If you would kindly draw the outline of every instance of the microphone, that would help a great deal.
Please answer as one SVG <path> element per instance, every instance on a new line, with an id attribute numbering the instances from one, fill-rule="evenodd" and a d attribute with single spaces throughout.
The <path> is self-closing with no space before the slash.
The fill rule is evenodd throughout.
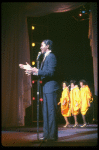
<path id="1" fill-rule="evenodd" d="M 70 85 L 67 86 L 70 87 Z"/>
<path id="2" fill-rule="evenodd" d="M 41 52 L 38 52 L 38 54 L 36 60 L 38 60 L 41 54 Z"/>

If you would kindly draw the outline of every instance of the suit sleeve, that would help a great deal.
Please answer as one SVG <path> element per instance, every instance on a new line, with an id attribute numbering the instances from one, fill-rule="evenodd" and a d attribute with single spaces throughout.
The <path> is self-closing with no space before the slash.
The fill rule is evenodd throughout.
<path id="1" fill-rule="evenodd" d="M 57 63 L 55 55 L 52 55 L 51 53 L 51 55 L 47 61 L 47 68 L 45 69 L 41 69 L 43 70 L 39 69 L 38 74 L 39 75 L 45 77 L 52 77 L 54 74 L 56 67 Z"/>

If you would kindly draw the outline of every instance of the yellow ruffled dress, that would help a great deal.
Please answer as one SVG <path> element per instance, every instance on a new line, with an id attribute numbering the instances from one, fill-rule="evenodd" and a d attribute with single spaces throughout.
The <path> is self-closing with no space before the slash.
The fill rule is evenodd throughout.
<path id="1" fill-rule="evenodd" d="M 90 104 L 93 100 L 92 94 L 89 87 L 87 86 L 89 85 L 85 85 L 85 86 L 80 88 L 80 92 L 81 104 L 81 114 L 84 115 L 85 115 L 87 111 L 90 106 Z"/>
<path id="2" fill-rule="evenodd" d="M 71 113 L 69 99 L 69 90 L 67 86 L 62 92 L 62 95 L 60 99 L 61 107 L 61 113 L 62 115 L 67 117 L 71 116 Z"/>
<path id="3" fill-rule="evenodd" d="M 74 88 L 71 88 L 70 95 L 71 111 L 72 115 L 78 115 L 80 111 L 79 112 L 80 108 L 80 104 L 81 102 L 80 95 L 80 91 L 78 86 L 76 84 Z"/>

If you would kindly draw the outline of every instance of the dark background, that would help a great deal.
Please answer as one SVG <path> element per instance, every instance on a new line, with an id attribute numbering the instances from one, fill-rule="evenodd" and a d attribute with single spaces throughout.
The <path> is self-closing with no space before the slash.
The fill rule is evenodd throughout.
<path id="1" fill-rule="evenodd" d="M 77 16 L 78 14 L 79 9 L 77 9 L 72 11 L 63 13 L 55 13 L 40 17 L 33 17 L 35 18 L 29 17 L 27 18 L 28 26 L 28 30 L 30 42 L 30 47 L 31 63 L 33 60 L 35 61 L 38 51 L 40 51 L 40 43 L 45 39 L 51 39 L 53 42 L 53 51 L 55 54 L 57 58 L 58 66 L 58 70 L 57 79 L 60 86 L 61 88 L 61 84 L 65 79 L 68 83 L 72 79 L 77 80 L 77 84 L 81 79 L 85 79 L 87 82 L 93 94 L 93 88 L 94 90 L 93 83 L 93 63 L 92 58 L 90 45 L 90 41 L 88 38 L 89 21 L 88 19 L 82 20 L 84 21 L 75 20 L 73 16 Z M 33 101 L 34 106 L 32 106 L 26 110 L 28 112 L 35 111 L 35 114 L 32 112 L 35 117 L 36 115 L 36 100 L 35 102 Z M 59 121 L 64 122 L 64 120 L 60 112 L 60 107 L 58 107 Z M 93 107 L 91 107 L 91 116 L 88 121 L 89 122 L 92 120 L 93 116 Z M 36 98 L 36 93 L 35 88 L 36 90 L 36 84 L 34 88 L 32 91 L 32 95 L 33 97 L 33 93 Z M 82 124 L 82 119 L 80 114 L 78 117 L 80 123 L 81 122 Z M 36 43 L 36 46 L 34 47 L 31 46 L 32 41 Z M 31 31 L 31 27 L 33 25 L 35 26 L 35 30 Z M 71 118 L 71 122 L 73 122 L 72 116 Z M 34 79 L 33 75 L 32 77 L 32 81 Z M 34 117 L 33 120 L 37 119 Z M 62 92 L 60 88 L 60 93 Z M 35 107 L 35 109 L 34 111 L 34 107 Z M 42 121 L 42 116 L 41 119 Z M 26 123 L 27 124 L 30 122 Z"/>
<path id="2" fill-rule="evenodd" d="M 57 13 L 51 14 L 41 17 L 33 17 L 35 18 L 28 17 L 28 26 L 30 30 L 29 31 L 30 43 L 33 42 L 37 42 L 41 43 L 43 40 L 47 38 L 52 40 L 53 42 L 53 51 L 55 54 L 57 58 L 59 68 L 59 82 L 61 82 L 64 80 L 68 81 L 68 82 L 72 79 L 74 79 L 78 81 L 81 79 L 85 79 L 90 85 L 93 85 L 93 65 L 91 51 L 90 45 L 90 41 L 88 38 L 89 20 L 87 19 L 83 21 L 77 21 L 72 17 L 77 11 L 78 10 L 73 10 L 73 11 L 62 13 Z M 31 31 L 30 25 L 35 24 L 35 26 L 37 26 L 34 31 Z M 33 51 L 34 59 L 36 59 L 35 50 L 34 48 L 34 51 L 30 45 L 30 50 Z M 36 50 L 38 51 L 36 52 L 40 51 L 39 47 L 41 46 L 39 44 Z M 33 59 L 33 55 L 31 58 L 31 62 Z"/>

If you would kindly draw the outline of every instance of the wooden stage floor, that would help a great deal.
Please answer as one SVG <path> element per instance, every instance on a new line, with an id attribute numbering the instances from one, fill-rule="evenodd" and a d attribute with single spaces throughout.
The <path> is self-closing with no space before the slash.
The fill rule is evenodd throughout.
<path id="1" fill-rule="evenodd" d="M 3 128 L 1 132 L 1 143 L 3 147 L 31 147 L 38 146 L 36 147 L 49 146 L 70 146 L 68 147 L 77 146 L 92 146 L 97 147 L 98 143 L 98 125 L 96 124 L 90 124 L 86 126 L 88 127 L 82 128 L 80 127 L 81 125 L 80 123 L 79 127 L 76 128 L 73 128 L 73 124 L 72 126 L 71 124 L 69 128 L 64 128 L 63 125 L 59 125 L 58 128 L 58 141 L 54 142 L 43 142 L 39 140 L 37 140 L 37 128 L 35 127 L 28 127 L 10 128 Z M 43 135 L 43 128 L 41 127 L 39 127 L 39 137 L 42 137 Z"/>

